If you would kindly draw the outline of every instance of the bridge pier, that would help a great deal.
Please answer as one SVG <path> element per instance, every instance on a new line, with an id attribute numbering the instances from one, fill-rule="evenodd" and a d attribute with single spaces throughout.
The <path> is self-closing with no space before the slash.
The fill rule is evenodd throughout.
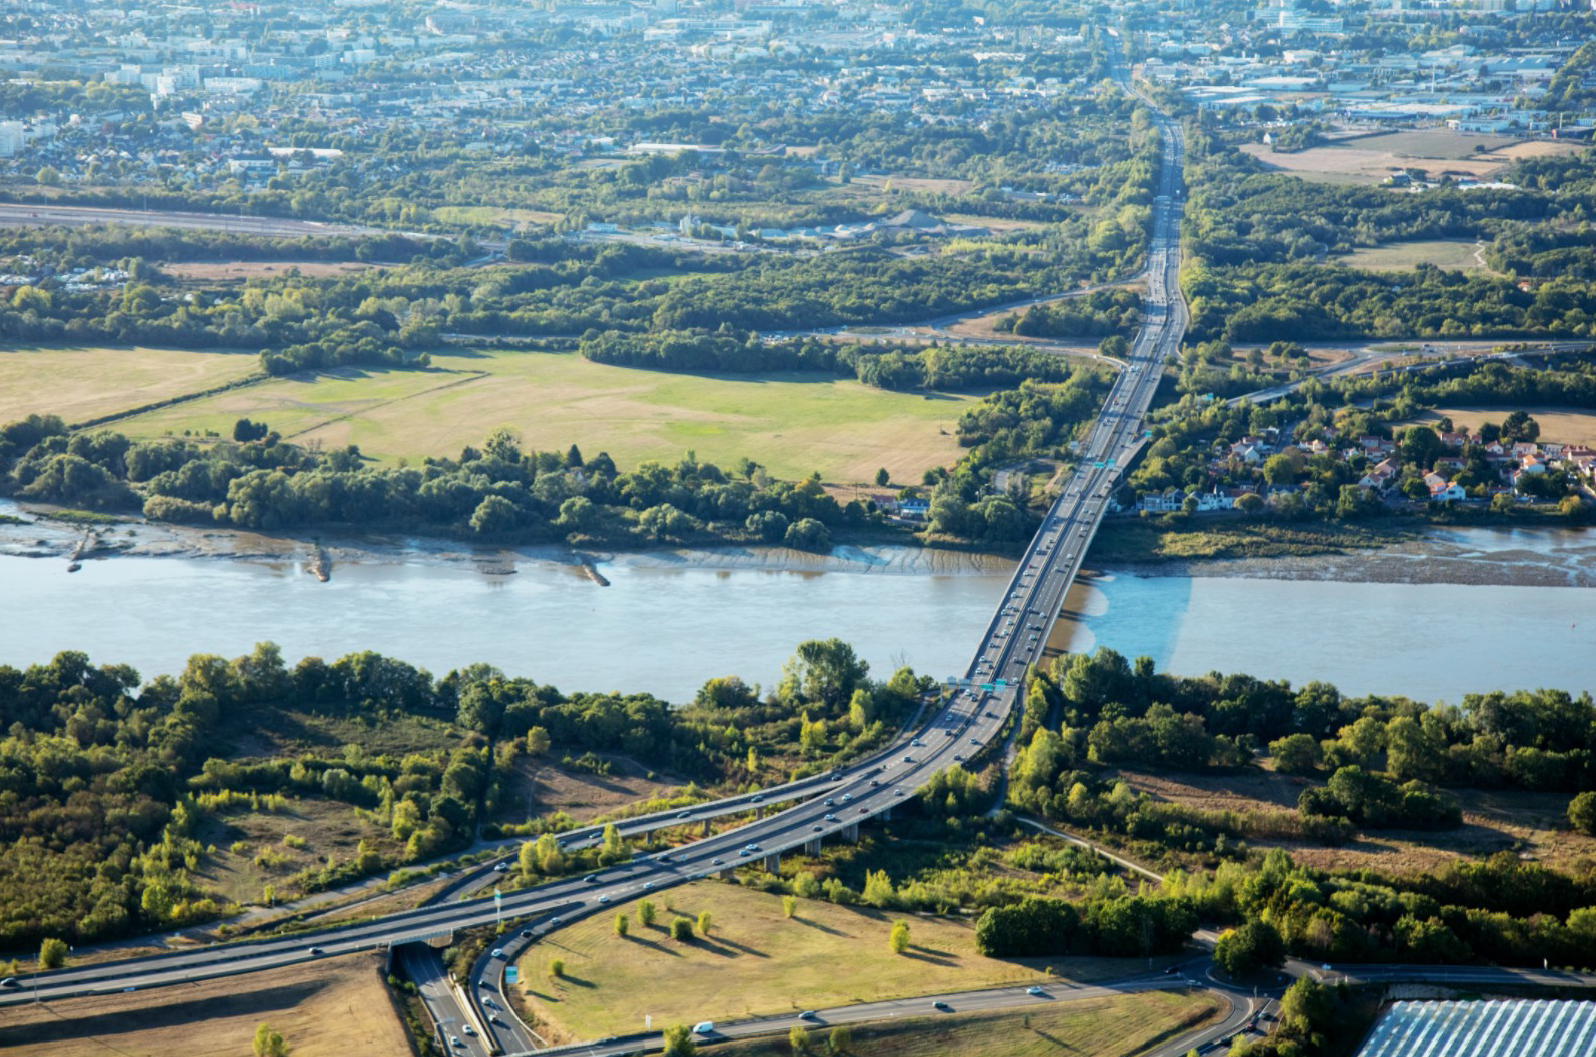
<path id="1" fill-rule="evenodd" d="M 804 848 L 805 854 L 814 857 L 820 856 L 822 852 L 822 839 L 817 837 L 805 843 Z"/>
<path id="2" fill-rule="evenodd" d="M 780 852 L 774 852 L 767 855 L 764 860 L 764 868 L 771 873 L 779 873 L 781 858 Z"/>
<path id="3" fill-rule="evenodd" d="M 850 823 L 844 827 L 840 834 L 843 839 L 851 843 L 857 843 L 859 839 L 859 827 L 857 823 Z"/>
<path id="4" fill-rule="evenodd" d="M 735 870 L 729 867 L 722 869 L 719 873 L 719 875 L 722 880 L 731 881 L 735 879 Z"/>
<path id="5" fill-rule="evenodd" d="M 892 807 L 888 805 L 880 814 L 875 817 L 884 822 L 890 821 L 892 816 Z"/>
<path id="6" fill-rule="evenodd" d="M 763 806 L 756 806 L 754 809 L 755 820 L 761 820 L 764 816 L 764 810 Z"/>
<path id="7" fill-rule="evenodd" d="M 711 820 L 707 818 L 701 821 L 701 836 L 708 837 L 711 832 Z"/>

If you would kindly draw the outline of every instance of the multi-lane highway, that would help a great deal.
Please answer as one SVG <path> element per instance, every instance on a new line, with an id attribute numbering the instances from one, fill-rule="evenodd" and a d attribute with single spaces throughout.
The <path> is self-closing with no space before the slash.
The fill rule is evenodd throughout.
<path id="1" fill-rule="evenodd" d="M 166 985 L 242 973 L 364 950 L 389 948 L 475 926 L 513 922 L 494 953 L 487 954 L 472 973 L 469 1002 L 457 1020 L 489 1035 L 461 1035 L 459 1049 L 474 1054 L 489 1044 L 515 1052 L 533 1043 L 495 997 L 504 966 L 523 945 L 573 919 L 680 883 L 735 869 L 830 839 L 855 839 L 860 822 L 886 815 L 945 768 L 966 762 L 992 745 L 1011 715 L 1026 668 L 1037 660 L 1123 468 L 1144 442 L 1143 420 L 1165 364 L 1177 351 L 1186 318 L 1178 287 L 1182 144 L 1179 126 L 1159 115 L 1164 144 L 1151 245 L 1146 322 L 1083 450 L 1081 466 L 1042 522 L 965 672 L 965 685 L 936 707 L 927 722 L 883 752 L 838 770 L 774 790 L 642 818 L 621 826 L 626 834 L 792 803 L 743 826 L 588 875 L 488 898 L 428 907 L 289 937 L 166 953 L 44 973 L 0 994 L 0 1005 Z M 565 837 L 574 847 L 598 839 L 592 830 Z"/>

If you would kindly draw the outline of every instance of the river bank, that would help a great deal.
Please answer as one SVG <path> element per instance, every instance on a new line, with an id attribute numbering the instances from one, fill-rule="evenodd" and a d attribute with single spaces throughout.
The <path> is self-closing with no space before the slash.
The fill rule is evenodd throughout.
<path id="1" fill-rule="evenodd" d="M 524 564 L 569 566 L 575 574 L 592 578 L 591 569 L 616 566 L 658 569 L 695 568 L 819 573 L 836 572 L 908 575 L 1006 574 L 1014 562 L 1002 556 L 974 551 L 919 548 L 898 543 L 841 543 L 824 555 L 775 546 L 664 547 L 634 551 L 574 548 L 560 544 L 505 546 L 474 545 L 439 537 L 368 534 L 263 534 L 239 530 L 186 526 L 131 517 L 85 524 L 74 517 L 61 518 L 55 509 L 0 500 L 0 555 L 68 561 L 88 530 L 95 543 L 82 556 L 85 561 L 117 557 L 236 561 L 260 563 L 300 563 L 325 570 L 327 580 L 337 577 L 338 567 L 354 564 L 428 564 L 459 567 L 492 575 L 512 575 Z"/>

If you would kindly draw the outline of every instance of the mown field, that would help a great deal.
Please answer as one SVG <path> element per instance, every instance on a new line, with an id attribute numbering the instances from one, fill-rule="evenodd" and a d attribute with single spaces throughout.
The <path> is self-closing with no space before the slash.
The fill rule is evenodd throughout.
<path id="1" fill-rule="evenodd" d="M 958 1014 L 877 1023 L 852 1027 L 853 1045 L 843 1053 L 887 1057 L 943 1057 L 952 1053 L 974 1057 L 1133 1057 L 1156 1044 L 1180 1037 L 1217 1015 L 1219 1007 L 1211 998 L 1160 991 L 1047 1005 L 1042 1003 L 1032 1011 Z M 780 1037 L 717 1046 L 715 1052 L 733 1057 L 787 1057 L 792 1051 L 788 1039 Z M 812 1032 L 812 1039 L 826 1039 L 830 1032 L 822 1028 Z"/>
<path id="2" fill-rule="evenodd" d="M 241 352 L 200 352 L 139 347 L 116 349 L 89 347 L 8 346 L 0 346 L 0 422 L 10 422 L 32 413 L 54 413 L 73 424 L 232 382 L 261 372 L 258 354 Z"/>
<path id="3" fill-rule="evenodd" d="M 379 975 L 380 957 L 361 955 L 256 973 L 251 976 L 64 1002 L 11 1007 L 0 1022 L 0 1049 L 10 1057 L 166 1057 L 239 1057 L 250 1054 L 256 1026 L 264 1022 L 283 1035 L 293 1057 L 398 1057 L 411 1053 L 409 1040 Z"/>
<path id="4" fill-rule="evenodd" d="M 576 442 L 587 456 L 605 450 L 624 468 L 648 459 L 675 462 L 691 449 L 699 459 L 730 467 L 743 455 L 765 465 L 776 477 L 797 478 L 818 471 L 827 480 L 847 483 L 871 480 L 882 465 L 896 481 L 918 482 L 926 468 L 952 463 L 959 455 L 953 425 L 974 396 L 894 393 L 817 375 L 715 376 L 672 374 L 596 364 L 572 354 L 500 351 L 436 356 L 430 371 L 383 371 L 349 368 L 308 377 L 285 378 L 156 411 L 119 423 L 119 428 L 140 437 L 211 429 L 227 435 L 240 416 L 265 421 L 295 443 L 358 444 L 364 454 L 389 462 L 454 455 L 502 424 L 518 430 L 528 448 L 563 450 Z"/>
<path id="5" fill-rule="evenodd" d="M 615 907 L 632 916 L 630 935 L 623 939 L 613 933 L 613 912 L 587 918 L 528 950 L 520 964 L 523 995 L 534 1012 L 574 1039 L 640 1030 L 646 1015 L 659 1025 L 743 1017 L 1017 983 L 1046 982 L 1045 967 L 1071 979 L 1107 979 L 1145 971 L 1145 960 L 1055 958 L 1044 963 L 986 958 L 975 951 L 973 926 L 966 922 L 882 912 L 802 899 L 795 919 L 783 918 L 781 897 L 719 882 L 700 882 L 657 895 L 660 914 L 652 929 L 638 925 L 635 902 Z M 710 936 L 684 944 L 669 939 L 668 924 L 679 915 L 695 917 L 707 909 L 714 920 Z M 895 956 L 887 945 L 892 922 L 901 917 L 911 922 L 911 949 Z M 551 979 L 548 966 L 555 957 L 565 961 L 565 979 Z"/>
<path id="6" fill-rule="evenodd" d="M 1332 263 L 1373 271 L 1408 271 L 1423 263 L 1433 264 L 1439 268 L 1448 270 L 1493 272 L 1477 254 L 1481 248 L 1476 242 L 1461 240 L 1428 240 L 1412 242 L 1395 243 L 1359 249 L 1345 257 L 1332 258 Z"/>

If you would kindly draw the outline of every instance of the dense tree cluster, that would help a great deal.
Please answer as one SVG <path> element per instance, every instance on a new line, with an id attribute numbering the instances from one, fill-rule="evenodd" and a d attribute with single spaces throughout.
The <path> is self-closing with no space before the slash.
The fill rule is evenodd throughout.
<path id="1" fill-rule="evenodd" d="M 1358 827 L 1447 828 L 1461 824 L 1458 803 L 1433 785 L 1577 791 L 1596 783 L 1596 708 L 1589 697 L 1548 690 L 1466 695 L 1460 706 L 1429 706 L 1402 698 L 1346 698 L 1332 686 L 1315 681 L 1295 690 L 1286 683 L 1239 676 L 1176 677 L 1156 672 L 1150 658 L 1132 664 L 1106 647 L 1093 654 L 1063 656 L 1034 680 L 1027 709 L 1029 734 L 1011 769 L 1010 800 L 1021 808 L 1086 825 L 1098 825 L 1170 847 L 1221 853 L 1245 836 L 1341 841 Z M 1100 775 L 1102 766 L 1196 771 L 1245 767 L 1266 743 L 1280 770 L 1313 776 L 1328 768 L 1327 783 L 1304 790 L 1297 812 L 1254 813 L 1210 812 L 1152 800 Z"/>
<path id="2" fill-rule="evenodd" d="M 762 340 L 756 334 L 724 326 L 715 330 L 627 332 L 591 331 L 581 340 L 580 351 L 587 359 L 607 364 L 687 372 L 764 373 L 775 371 L 814 372 L 854 378 L 869 385 L 892 390 L 955 390 L 1012 386 L 1026 379 L 1047 382 L 1069 381 L 1078 369 L 1064 359 L 1024 347 L 909 346 L 830 342 L 814 338 Z"/>
<path id="3" fill-rule="evenodd" d="M 1254 866 L 1223 862 L 1213 874 L 1174 873 L 1165 885 L 1171 898 L 1187 900 L 1205 920 L 1266 923 L 1280 936 L 1288 953 L 1316 962 L 1482 962 L 1513 965 L 1596 967 L 1596 873 L 1568 875 L 1504 852 L 1482 861 L 1458 862 L 1435 871 L 1391 879 L 1374 873 L 1334 874 L 1293 864 L 1286 852 L 1275 849 Z"/>
<path id="4" fill-rule="evenodd" d="M 992 958 L 1083 953 L 1113 957 L 1142 956 L 1178 952 L 1189 940 L 1199 920 L 1189 903 L 1159 896 L 1117 895 L 1088 901 L 1081 908 L 1058 899 L 1028 898 L 1011 905 L 988 907 L 976 924 L 977 951 Z"/>
<path id="5" fill-rule="evenodd" d="M 6 490 L 22 498 L 116 510 L 138 505 L 151 518 L 271 530 L 326 524 L 390 525 L 490 537 L 648 542 L 734 537 L 785 541 L 809 550 L 828 550 L 831 528 L 864 523 L 872 514 L 856 501 L 843 507 L 812 478 L 797 482 L 773 482 L 747 460 L 735 476 L 689 456 L 670 468 L 651 461 L 622 473 L 604 453 L 585 461 L 579 451 L 523 453 L 510 430 L 495 431 L 480 449 L 466 448 L 457 460 L 429 459 L 418 469 L 367 468 L 355 447 L 320 453 L 283 443 L 270 433 L 258 441 L 201 443 L 177 439 L 136 442 L 110 431 L 68 434 L 58 418 L 37 416 L 0 429 L 0 467 L 7 467 Z M 245 432 L 257 434 L 261 424 L 251 422 Z"/>

